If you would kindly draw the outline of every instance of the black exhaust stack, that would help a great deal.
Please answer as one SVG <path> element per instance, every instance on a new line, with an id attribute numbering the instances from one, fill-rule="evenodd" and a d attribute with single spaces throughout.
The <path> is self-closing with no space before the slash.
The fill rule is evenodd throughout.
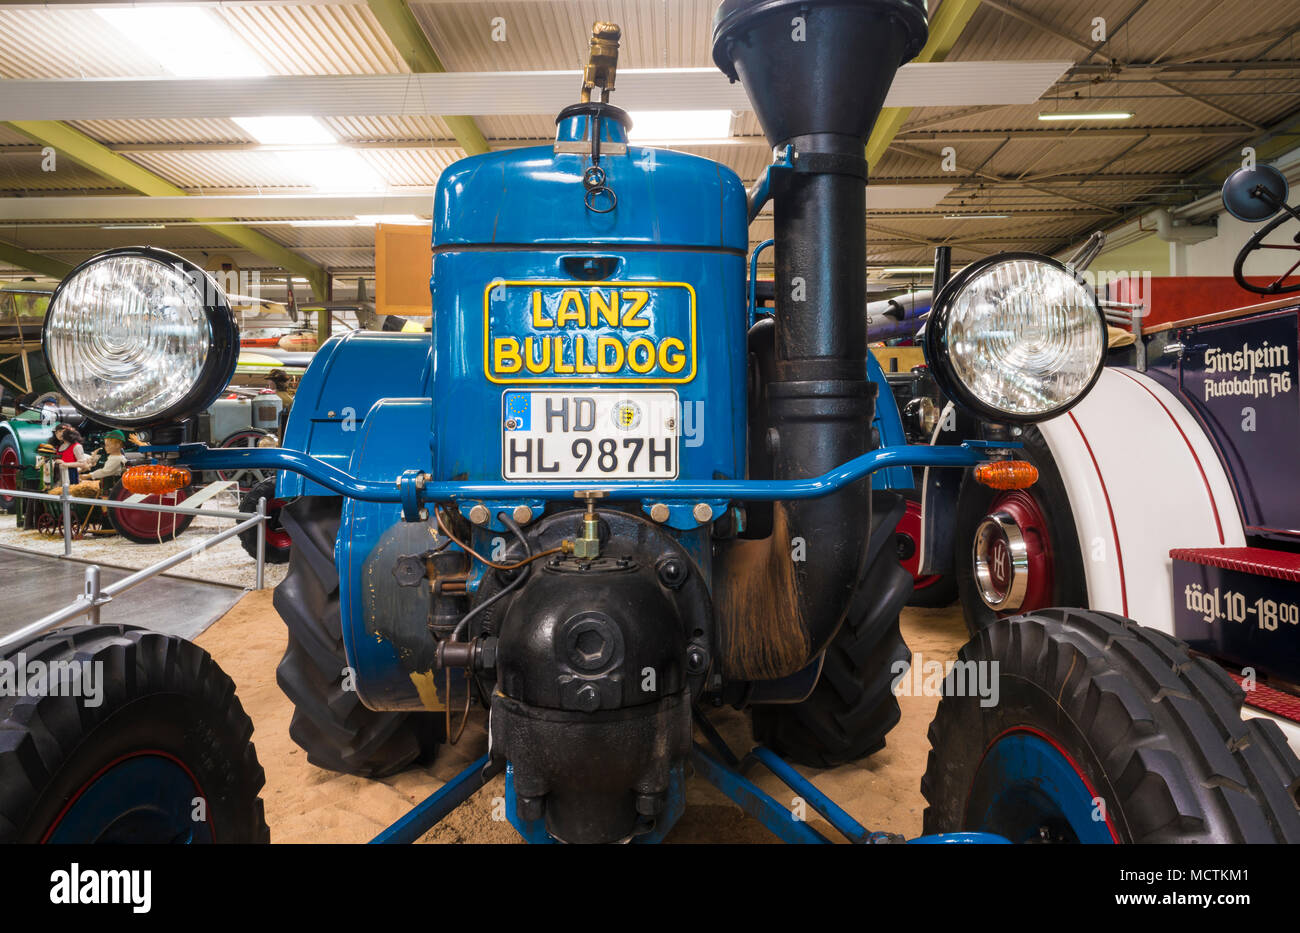
<path id="1" fill-rule="evenodd" d="M 779 151 L 791 146 L 792 169 L 773 171 L 776 309 L 773 339 L 756 341 L 770 347 L 760 365 L 768 379 L 752 413 L 766 436 L 751 439 L 764 449 L 750 464 L 768 464 L 773 478 L 801 478 L 821 474 L 870 449 L 875 393 L 865 374 L 866 330 L 865 143 L 898 68 L 920 51 L 928 37 L 925 0 L 725 0 L 715 17 L 712 55 L 723 72 L 743 84 L 768 140 Z M 862 570 L 864 543 L 871 525 L 869 483 L 865 481 L 832 496 L 776 505 L 771 538 L 741 542 L 730 552 L 719 603 L 726 674 L 737 679 L 769 679 L 796 673 L 823 649 L 843 621 Z"/>

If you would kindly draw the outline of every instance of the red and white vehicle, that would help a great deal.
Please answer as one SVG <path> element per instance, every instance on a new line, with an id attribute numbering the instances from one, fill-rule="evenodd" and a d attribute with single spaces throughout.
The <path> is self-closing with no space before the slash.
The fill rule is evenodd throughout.
<path id="1" fill-rule="evenodd" d="M 1234 280 L 1152 279 L 1144 311 L 1133 319 L 1136 342 L 1108 365 L 1089 396 L 1063 416 L 1023 429 L 1024 458 L 1036 463 L 1041 477 L 1031 489 L 1000 493 L 966 482 L 956 499 L 954 568 L 967 622 L 974 631 L 995 617 L 1051 606 L 1080 606 L 1120 614 L 1186 641 L 1194 650 L 1219 660 L 1226 674 L 1245 686 L 1248 713 L 1278 720 L 1292 747 L 1300 749 L 1300 378 L 1300 237 L 1300 213 L 1285 206 L 1286 186 L 1279 172 L 1261 169 L 1237 174 L 1225 187 L 1225 204 L 1236 217 L 1257 221 L 1284 211 L 1241 249 Z M 1290 250 L 1297 264 L 1279 277 L 1256 278 L 1244 272 L 1248 262 L 1266 250 Z M 1269 299 L 1250 304 L 1250 291 Z"/>

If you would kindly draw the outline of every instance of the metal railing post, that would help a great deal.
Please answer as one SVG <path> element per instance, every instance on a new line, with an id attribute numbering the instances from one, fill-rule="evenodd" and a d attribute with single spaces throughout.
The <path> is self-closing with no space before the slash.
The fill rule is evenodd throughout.
<path id="1" fill-rule="evenodd" d="M 259 497 L 257 505 L 257 514 L 259 518 L 257 526 L 256 583 L 255 588 L 260 591 L 264 585 L 264 569 L 266 538 L 266 497 Z"/>
<path id="2" fill-rule="evenodd" d="M 92 565 L 86 568 L 85 574 L 84 597 L 89 604 L 88 613 L 90 624 L 100 624 L 100 568 L 96 565 Z"/>
<path id="3" fill-rule="evenodd" d="M 71 520 L 71 509 L 68 466 L 66 462 L 58 461 L 61 478 L 60 497 L 62 504 L 62 525 L 64 546 L 63 553 L 65 557 L 71 556 L 72 535 Z"/>

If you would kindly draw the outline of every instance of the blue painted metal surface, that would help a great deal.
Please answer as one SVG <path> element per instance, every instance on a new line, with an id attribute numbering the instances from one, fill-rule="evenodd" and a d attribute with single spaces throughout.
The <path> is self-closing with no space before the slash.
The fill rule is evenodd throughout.
<path id="1" fill-rule="evenodd" d="M 707 780 L 746 811 L 760 820 L 764 826 L 785 842 L 801 844 L 820 844 L 830 842 L 807 823 L 795 818 L 790 808 L 781 804 L 737 771 L 715 758 L 698 743 L 693 749 L 692 758 L 696 773 Z"/>
<path id="2" fill-rule="evenodd" d="M 1037 841 L 1041 826 L 1052 828 L 1067 826 L 1081 844 L 1110 844 L 1117 841 L 1110 824 L 1105 818 L 1104 803 L 1099 804 L 1081 772 L 1055 744 L 1033 731 L 1011 731 L 998 738 L 987 751 L 974 779 L 968 800 L 967 823 L 973 830 L 1003 835 L 1015 844 Z"/>
<path id="3" fill-rule="evenodd" d="M 744 476 L 746 347 L 745 259 L 748 243 L 744 189 L 735 173 L 718 163 L 679 152 L 628 146 L 624 152 L 603 148 L 600 166 L 619 201 L 609 214 L 586 209 L 582 179 L 590 154 L 544 146 L 489 153 L 461 160 L 442 173 L 435 196 L 433 231 L 433 342 L 437 363 L 433 386 L 433 480 L 499 481 L 502 475 L 503 393 L 510 387 L 668 388 L 677 392 L 684 413 L 703 429 L 707 443 L 678 446 L 681 480 Z M 586 138 L 592 118 L 580 114 L 562 119 L 557 136 L 561 144 Z M 600 120 L 605 143 L 625 143 L 622 127 L 609 117 Z M 496 498 L 512 497 L 504 486 Z"/>
<path id="4" fill-rule="evenodd" d="M 300 451 L 340 471 L 346 471 L 359 435 L 358 430 L 369 409 L 381 398 L 430 397 L 432 366 L 430 335 L 355 331 L 328 340 L 313 358 L 300 383 L 291 408 L 282 444 L 285 449 Z M 277 476 L 277 496 L 288 498 L 300 495 L 340 494 L 303 473 L 287 472 Z M 423 426 L 420 433 L 424 444 L 428 445 L 428 426 Z M 394 463 L 393 477 L 407 465 Z"/>
<path id="5" fill-rule="evenodd" d="M 208 820 L 194 821 L 194 802 L 203 795 L 187 771 L 176 759 L 161 754 L 145 753 L 128 758 L 113 765 L 82 789 L 56 823 L 45 841 L 52 844 L 69 843 L 212 843 L 212 825 Z"/>
<path id="6" fill-rule="evenodd" d="M 905 446 L 908 442 L 898 407 L 884 371 L 874 354 L 869 351 L 867 355 L 867 376 L 878 388 L 874 424 L 879 435 L 881 447 Z M 915 477 L 910 467 L 900 466 L 881 470 L 873 478 L 873 489 L 909 490 L 916 487 Z"/>
<path id="7" fill-rule="evenodd" d="M 824 817 L 831 826 L 852 842 L 859 843 L 868 841 L 873 834 L 851 816 L 790 765 L 765 746 L 757 746 L 749 753 L 752 758 L 759 761 L 818 813 Z"/>
<path id="8" fill-rule="evenodd" d="M 752 327 L 758 318 L 757 301 L 757 268 L 760 255 L 767 249 L 774 246 L 776 240 L 769 238 L 757 245 L 751 253 L 748 286 L 748 326 Z"/>
<path id="9" fill-rule="evenodd" d="M 457 807 L 464 802 L 500 771 L 493 765 L 490 755 L 485 754 L 463 770 L 411 810 L 372 839 L 369 844 L 408 844 L 416 841 Z"/>
<path id="10" fill-rule="evenodd" d="M 426 483 L 419 499 L 423 502 L 504 499 L 512 502 L 533 497 L 549 500 L 571 500 L 578 491 L 593 490 L 615 491 L 617 500 L 641 499 L 650 502 L 718 500 L 743 500 L 766 501 L 819 498 L 882 469 L 893 467 L 970 467 L 987 460 L 988 442 L 969 441 L 946 447 L 910 446 L 880 448 L 867 452 L 820 476 L 793 480 L 638 481 L 601 483 L 570 481 L 552 483 L 484 481 L 447 481 Z M 197 469 L 260 469 L 298 471 L 336 494 L 373 502 L 401 503 L 401 494 L 390 464 L 387 481 L 361 479 L 299 452 L 277 448 L 212 449 L 197 444 L 143 449 L 150 453 L 179 453 L 178 463 Z M 1018 449 L 1020 444 L 998 443 L 998 449 Z"/>
<path id="11" fill-rule="evenodd" d="M 373 709 L 425 710 L 425 705 L 392 643 L 373 634 L 366 623 L 363 594 L 365 561 L 386 530 L 402 519 L 401 490 L 392 479 L 395 464 L 428 470 L 431 456 L 427 441 L 432 405 L 430 398 L 387 399 L 373 406 L 355 432 L 356 444 L 349 463 L 350 473 L 360 481 L 399 495 L 396 501 L 376 502 L 354 497 L 345 498 L 334 557 L 339 574 L 339 603 L 345 654 L 354 674 L 354 688 L 363 703 Z M 442 688 L 442 676 L 438 676 L 434 687 Z M 405 487 L 414 493 L 413 483 Z"/>

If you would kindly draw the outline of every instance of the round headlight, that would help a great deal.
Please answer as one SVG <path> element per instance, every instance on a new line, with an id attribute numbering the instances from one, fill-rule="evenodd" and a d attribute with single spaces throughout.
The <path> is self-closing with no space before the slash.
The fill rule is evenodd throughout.
<path id="1" fill-rule="evenodd" d="M 209 406 L 231 378 L 238 355 L 238 327 L 224 294 L 211 278 L 195 264 L 164 250 L 135 247 L 111 250 L 87 260 L 62 281 L 52 297 L 43 330 L 43 346 L 49 371 L 59 388 L 80 411 L 95 420 L 123 427 L 142 427 L 177 422 Z"/>
<path id="2" fill-rule="evenodd" d="M 925 326 L 925 353 L 940 386 L 953 401 L 982 419 L 1004 422 L 1037 422 L 1063 413 L 1083 397 L 1099 377 L 1108 343 L 1104 318 L 1092 289 L 1062 264 L 1049 257 L 1026 253 L 1006 253 L 972 264 L 952 279 L 938 295 Z"/>

